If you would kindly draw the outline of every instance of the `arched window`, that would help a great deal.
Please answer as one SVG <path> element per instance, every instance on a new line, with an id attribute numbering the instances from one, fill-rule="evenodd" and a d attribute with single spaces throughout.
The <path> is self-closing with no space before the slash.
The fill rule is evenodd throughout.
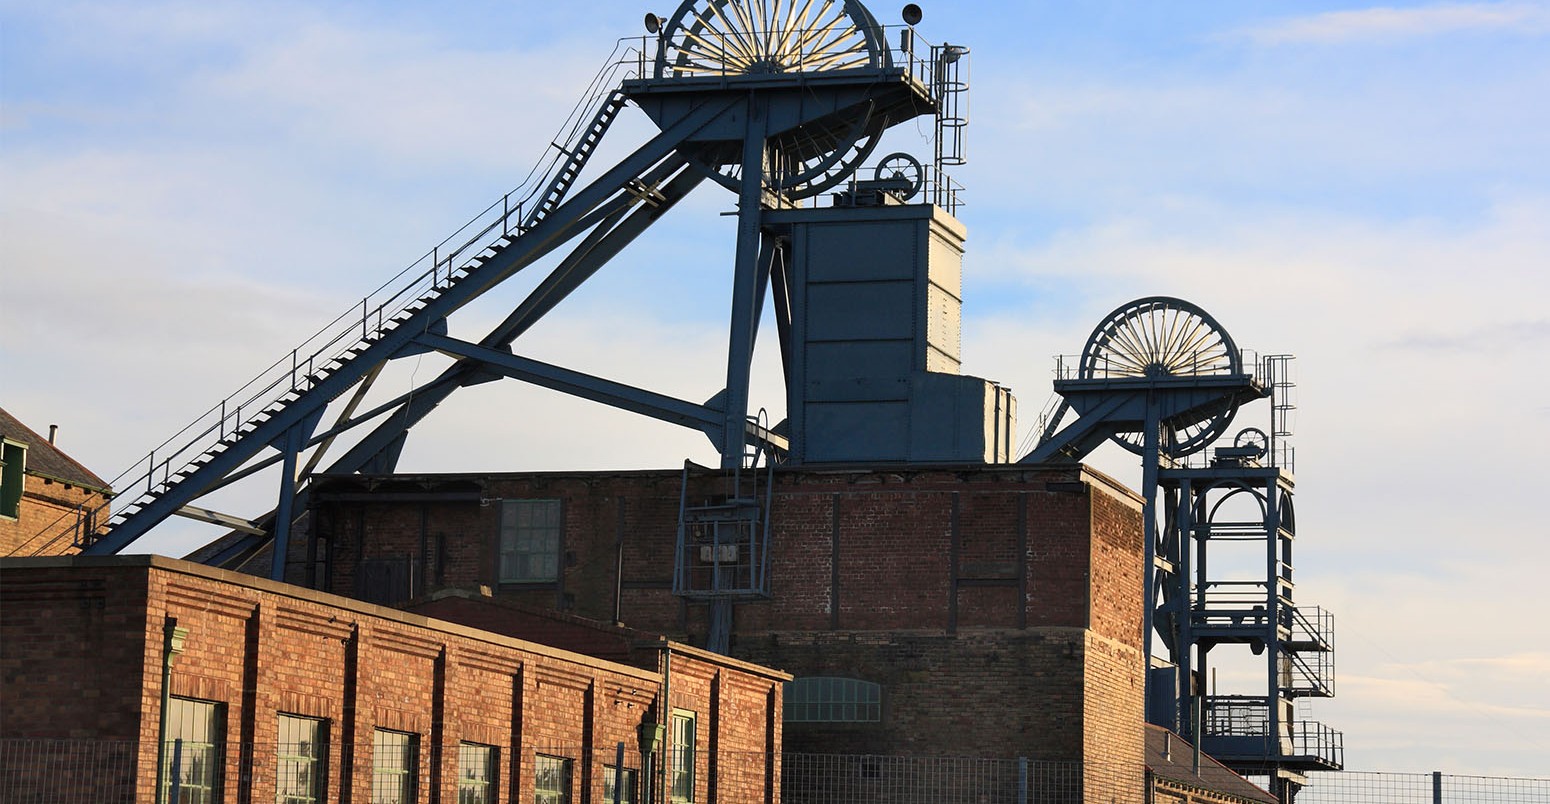
<path id="1" fill-rule="evenodd" d="M 785 685 L 784 702 L 784 720 L 789 723 L 816 722 L 879 722 L 881 718 L 881 685 L 857 679 L 834 677 L 805 677 L 792 680 Z"/>

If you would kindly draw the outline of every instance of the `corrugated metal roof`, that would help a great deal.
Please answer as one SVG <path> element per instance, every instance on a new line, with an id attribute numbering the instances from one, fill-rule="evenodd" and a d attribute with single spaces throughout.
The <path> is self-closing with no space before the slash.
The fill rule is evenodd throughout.
<path id="1" fill-rule="evenodd" d="M 37 476 L 101 492 L 110 492 L 108 484 L 95 474 L 48 442 L 47 438 L 29 428 L 4 409 L 0 407 L 0 436 L 27 445 L 26 474 Z"/>

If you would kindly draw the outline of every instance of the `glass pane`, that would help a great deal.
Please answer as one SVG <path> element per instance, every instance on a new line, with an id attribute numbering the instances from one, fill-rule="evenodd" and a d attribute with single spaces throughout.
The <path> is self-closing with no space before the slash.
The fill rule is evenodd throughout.
<path id="1" fill-rule="evenodd" d="M 616 797 L 616 780 L 622 781 L 622 785 L 618 789 L 618 804 L 634 804 L 635 800 L 636 780 L 636 770 L 626 768 L 621 771 L 614 766 L 604 765 L 604 783 L 603 785 L 604 799 L 603 804 L 614 804 Z"/>
<path id="2" fill-rule="evenodd" d="M 167 788 L 169 799 L 173 788 L 177 788 L 179 801 L 188 804 L 200 804 L 218 799 L 219 785 L 222 774 L 223 704 L 173 697 L 168 701 L 166 741 L 164 748 L 167 771 Z"/>
<path id="3" fill-rule="evenodd" d="M 569 799 L 571 759 L 539 755 L 535 761 L 535 804 L 568 804 Z"/>
<path id="4" fill-rule="evenodd" d="M 414 735 L 377 729 L 374 734 L 372 804 L 409 804 L 414 801 L 416 792 L 415 777 L 417 758 Z"/>
<path id="5" fill-rule="evenodd" d="M 491 801 L 490 788 L 494 777 L 495 749 L 491 746 L 464 742 L 459 745 L 459 776 L 458 799 L 459 804 L 487 804 Z"/>

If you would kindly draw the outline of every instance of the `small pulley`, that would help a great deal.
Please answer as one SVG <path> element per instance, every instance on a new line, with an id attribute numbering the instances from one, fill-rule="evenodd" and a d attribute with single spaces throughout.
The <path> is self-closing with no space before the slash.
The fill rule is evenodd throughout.
<path id="1" fill-rule="evenodd" d="M 873 188 L 887 193 L 902 202 L 907 201 L 919 193 L 924 183 L 924 170 L 920 162 L 910 154 L 902 152 L 895 152 L 884 157 L 874 169 Z"/>

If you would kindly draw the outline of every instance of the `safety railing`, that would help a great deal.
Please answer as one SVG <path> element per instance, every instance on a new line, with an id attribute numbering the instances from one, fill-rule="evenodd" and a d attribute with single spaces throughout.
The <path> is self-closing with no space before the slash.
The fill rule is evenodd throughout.
<path id="1" fill-rule="evenodd" d="M 1343 733 L 1319 722 L 1300 719 L 1279 724 L 1279 736 L 1272 731 L 1272 707 L 1280 705 L 1276 699 L 1262 696 L 1221 695 L 1204 698 L 1202 732 L 1207 741 L 1213 738 L 1235 738 L 1240 744 L 1245 740 L 1258 743 L 1267 756 L 1314 758 L 1338 766 L 1343 765 Z M 1209 749 L 1211 743 L 1203 741 L 1202 746 Z"/>
<path id="2" fill-rule="evenodd" d="M 856 33 L 851 45 L 835 51 L 836 38 L 806 36 L 796 29 L 719 31 L 699 30 L 690 35 L 680 30 L 676 35 L 687 39 L 692 53 L 683 50 L 663 33 L 621 39 L 636 77 L 665 79 L 714 77 L 724 78 L 793 73 L 837 72 L 847 70 L 898 70 L 922 86 L 933 89 L 955 74 L 944 66 L 962 64 L 970 51 L 959 45 L 929 43 L 910 26 L 877 26 L 870 38 Z"/>
<path id="3" fill-rule="evenodd" d="M 1054 358 L 1054 376 L 1056 380 L 1075 380 L 1140 379 L 1147 376 L 1139 371 L 1131 359 L 1107 359 L 1101 356 L 1089 357 L 1083 354 L 1056 354 Z M 1230 365 L 1223 351 L 1218 348 L 1189 353 L 1168 355 L 1167 377 L 1227 376 Z M 1258 382 L 1262 375 L 1262 364 L 1253 350 L 1239 350 L 1239 362 L 1243 372 L 1248 374 Z"/>
<path id="4" fill-rule="evenodd" d="M 598 107 L 608 101 L 623 77 L 622 41 L 604 62 L 538 162 L 518 186 L 482 210 L 459 229 L 362 298 L 270 366 L 190 422 L 114 478 L 110 484 L 117 493 L 111 504 L 112 525 L 180 480 L 203 455 L 223 451 L 223 447 L 339 370 L 381 335 L 397 327 L 417 303 L 428 303 L 474 270 L 476 259 L 493 254 L 522 232 L 535 219 L 548 194 L 568 189 L 569 185 L 556 186 L 556 178 L 568 163 L 575 167 L 576 144 L 586 137 Z M 85 546 L 98 535 L 78 528 L 78 544 Z"/>

